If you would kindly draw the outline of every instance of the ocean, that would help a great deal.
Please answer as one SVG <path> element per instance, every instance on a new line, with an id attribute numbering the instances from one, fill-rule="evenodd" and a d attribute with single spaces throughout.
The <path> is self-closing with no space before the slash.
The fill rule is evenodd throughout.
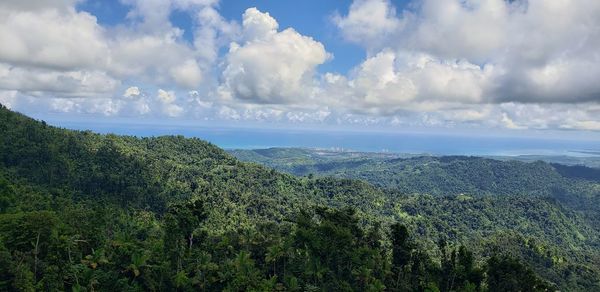
<path id="1" fill-rule="evenodd" d="M 112 133 L 124 135 L 145 136 L 180 135 L 204 139 L 224 149 L 255 149 L 275 147 L 298 147 L 373 152 L 384 152 L 439 155 L 508 156 L 527 155 L 561 155 L 582 157 L 591 156 L 600 156 L 600 140 L 578 136 L 565 138 L 555 134 L 543 136 L 545 134 L 512 136 L 504 134 L 495 135 L 490 133 L 478 134 L 427 132 L 401 132 L 332 130 L 263 128 L 244 128 L 211 126 L 173 125 L 126 125 L 115 123 L 51 122 L 49 123 L 72 129 L 89 130 L 101 133 Z"/>

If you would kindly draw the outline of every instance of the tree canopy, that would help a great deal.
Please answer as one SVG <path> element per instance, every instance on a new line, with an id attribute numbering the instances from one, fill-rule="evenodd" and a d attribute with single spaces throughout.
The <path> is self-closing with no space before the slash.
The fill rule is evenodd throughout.
<path id="1" fill-rule="evenodd" d="M 356 290 L 365 291 L 505 291 L 519 287 L 522 291 L 581 290 L 598 290 L 598 230 L 587 200 L 598 200 L 588 177 L 579 177 L 587 184 L 567 185 L 553 196 L 449 194 L 406 193 L 400 188 L 383 188 L 367 181 L 320 176 L 298 177 L 252 163 L 242 162 L 212 144 L 197 139 L 178 136 L 138 138 L 59 129 L 2 108 L 0 112 L 0 290 L 149 291 L 177 290 L 244 291 Z M 582 190 L 574 200 L 572 194 L 578 186 Z"/>

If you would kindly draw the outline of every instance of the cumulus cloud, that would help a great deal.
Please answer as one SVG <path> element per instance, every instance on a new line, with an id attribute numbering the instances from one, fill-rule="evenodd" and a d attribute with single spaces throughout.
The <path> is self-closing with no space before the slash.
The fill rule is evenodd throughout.
<path id="1" fill-rule="evenodd" d="M 162 107 L 162 112 L 170 117 L 177 117 L 181 115 L 185 111 L 183 107 L 175 103 L 177 99 L 175 92 L 171 91 L 166 91 L 162 89 L 159 89 L 157 95 L 157 100 L 161 103 Z"/>
<path id="2" fill-rule="evenodd" d="M 348 78 L 340 75 L 326 74 L 324 80 L 325 95 L 334 100 L 347 102 L 352 110 L 356 112 L 383 114 L 392 114 L 397 111 L 410 110 L 430 111 L 454 105 L 458 103 L 469 104 L 486 102 L 485 92 L 490 85 L 489 80 L 494 76 L 495 71 L 492 65 L 481 66 L 470 63 L 465 60 L 440 60 L 430 55 L 419 53 L 395 52 L 391 50 L 385 50 L 365 60 L 365 61 L 354 69 Z"/>
<path id="3" fill-rule="evenodd" d="M 141 92 L 138 86 L 133 86 L 126 89 L 123 95 L 123 97 L 128 98 L 134 98 L 140 96 Z"/>
<path id="4" fill-rule="evenodd" d="M 109 48 L 103 38 L 103 29 L 98 25 L 94 16 L 84 12 L 77 12 L 72 9 L 62 10 L 49 8 L 41 11 L 17 10 L 0 9 L 0 44 L 0 62 L 21 65 L 62 69 L 77 69 L 94 67 L 100 65 L 101 68 L 107 61 L 106 54 Z"/>
<path id="5" fill-rule="evenodd" d="M 229 107 L 224 105 L 225 106 L 221 106 L 218 112 L 218 116 L 223 119 L 230 120 L 240 120 L 242 116 L 241 116 L 239 112 L 233 108 Z"/>
<path id="6" fill-rule="evenodd" d="M 319 40 L 280 25 L 269 13 L 250 8 L 243 14 L 241 22 L 224 18 L 219 12 L 218 0 L 121 1 L 130 10 L 123 24 L 103 27 L 93 14 L 74 8 L 79 0 L 4 0 L 0 5 L 0 103 L 18 110 L 22 109 L 107 116 L 190 117 L 207 120 L 301 123 L 336 123 L 350 125 L 477 127 L 534 129 L 599 130 L 600 102 L 600 26 L 600 2 L 583 0 L 546 1 L 542 0 L 413 0 L 404 7 L 397 7 L 391 0 L 354 0 L 345 13 L 334 12 L 327 20 L 339 29 L 341 39 L 362 46 L 366 57 L 345 74 L 317 70 L 332 57 Z M 169 20 L 175 10 L 189 14 L 194 24 L 186 34 Z"/>
<path id="7" fill-rule="evenodd" d="M 59 71 L 42 68 L 20 67 L 15 67 L 0 63 L 0 89 L 11 90 L 16 90 L 27 94 L 41 96 L 47 95 L 53 97 L 85 97 L 104 96 L 109 95 L 120 85 L 120 81 L 109 76 L 106 72 L 93 70 Z"/>
<path id="8" fill-rule="evenodd" d="M 298 123 L 311 124 L 321 124 L 331 119 L 334 113 L 327 108 L 320 108 L 314 111 L 308 111 L 301 109 L 296 109 L 272 105 L 266 105 L 238 104 L 229 106 L 225 105 L 219 106 L 216 111 L 218 118 L 226 120 L 235 121 L 270 122 L 281 122 L 294 124 Z"/>
<path id="9" fill-rule="evenodd" d="M 348 15 L 343 17 L 338 14 L 334 14 L 333 21 L 341 31 L 345 39 L 352 42 L 361 44 L 369 48 L 375 48 L 379 46 L 391 36 L 395 34 L 403 25 L 401 19 L 396 17 L 396 10 L 389 0 L 356 0 L 351 5 L 349 9 Z"/>
<path id="10" fill-rule="evenodd" d="M 169 104 L 174 102 L 176 99 L 175 93 L 172 91 L 166 91 L 162 89 L 159 89 L 158 92 L 157 97 L 159 101 L 165 104 Z"/>
<path id="11" fill-rule="evenodd" d="M 445 95 L 450 99 L 456 99 L 461 95 L 467 100 L 493 102 L 535 102 L 542 103 L 599 101 L 600 97 L 600 84 L 592 78 L 600 73 L 600 59 L 597 52 L 600 47 L 600 20 L 597 16 L 600 12 L 600 2 L 579 0 L 553 1 L 533 0 L 523 1 L 487 0 L 483 1 L 435 0 L 417 1 L 398 16 L 389 2 L 355 0 L 347 15 L 334 17 L 335 22 L 345 37 L 370 49 L 374 41 L 370 35 L 376 36 L 380 50 L 389 50 L 400 53 L 425 54 L 440 64 L 455 63 L 459 66 L 468 65 L 462 77 L 456 76 L 451 92 Z M 424 71 L 422 77 L 432 82 L 433 92 L 419 90 L 418 99 L 434 97 L 443 87 L 438 86 L 448 83 L 448 66 L 444 69 Z M 484 75 L 485 83 L 482 78 L 471 74 L 477 71 L 477 65 Z M 370 14 L 380 17 L 366 17 Z M 456 67 L 451 72 L 457 73 Z M 451 88 L 447 85 L 445 91 Z"/>
<path id="12" fill-rule="evenodd" d="M 229 44 L 233 40 L 239 39 L 241 27 L 236 21 L 228 21 L 222 17 L 216 9 L 212 6 L 205 6 L 196 13 L 196 20 L 198 24 L 194 33 L 195 37 L 194 42 L 194 46 L 199 59 L 204 60 L 209 66 L 219 58 L 219 49 L 224 46 Z"/>
<path id="13" fill-rule="evenodd" d="M 569 120 L 566 124 L 561 125 L 561 127 L 559 128 L 566 129 L 581 130 L 585 130 L 600 131 L 600 122 L 596 120 L 592 120 L 576 121 Z"/>
<path id="14" fill-rule="evenodd" d="M 120 113 L 124 105 L 122 101 L 116 99 L 106 98 L 52 98 L 43 102 L 52 112 L 65 113 L 92 114 L 96 114 L 104 116 L 113 116 Z"/>
<path id="15" fill-rule="evenodd" d="M 175 82 L 185 88 L 194 88 L 198 86 L 202 80 L 202 73 L 196 61 L 190 59 L 179 65 L 171 69 L 170 72 Z"/>
<path id="16" fill-rule="evenodd" d="M 126 89 L 123 95 L 125 100 L 124 111 L 138 115 L 145 115 L 151 112 L 151 105 L 149 100 L 147 96 L 142 91 L 138 86 L 131 86 Z"/>
<path id="17" fill-rule="evenodd" d="M 138 100 L 131 104 L 130 107 L 133 112 L 134 113 L 138 115 L 145 115 L 151 112 L 152 111 L 150 106 L 147 100 Z"/>
<path id="18" fill-rule="evenodd" d="M 256 40 L 264 40 L 269 38 L 276 34 L 279 26 L 276 20 L 267 12 L 264 13 L 255 8 L 250 8 L 245 11 L 243 18 L 243 36 L 246 41 L 250 42 Z"/>
<path id="19" fill-rule="evenodd" d="M 501 122 L 503 126 L 509 129 L 525 129 L 525 127 L 521 125 L 516 124 L 513 120 L 513 119 L 508 116 L 508 114 L 504 112 L 502 115 Z"/>
<path id="20" fill-rule="evenodd" d="M 248 8 L 243 16 L 243 44 L 233 43 L 226 58 L 226 67 L 223 73 L 223 83 L 219 90 L 221 97 L 227 100 L 238 99 L 252 103 L 292 103 L 301 102 L 310 96 L 314 73 L 317 66 L 325 62 L 329 56 L 322 44 L 309 37 L 300 34 L 290 27 L 279 32 L 277 22 L 267 13 L 261 12 L 255 8 Z"/>
<path id="21" fill-rule="evenodd" d="M 182 39 L 183 31 L 171 24 L 168 17 L 173 9 L 189 9 L 192 13 L 206 9 L 217 2 L 209 0 L 135 1 L 126 1 L 125 4 L 131 5 L 130 24 L 109 28 L 101 27 L 94 15 L 74 9 L 77 1 L 11 1 L 0 3 L 0 61 L 0 70 L 3 76 L 0 88 L 20 91 L 26 94 L 34 93 L 41 97 L 47 91 L 49 97 L 86 97 L 111 93 L 120 88 L 121 80 L 134 79 L 147 83 L 159 85 L 176 85 L 183 89 L 199 87 L 203 81 L 203 70 L 208 70 L 214 60 L 201 53 L 204 48 L 199 42 L 193 46 Z M 197 26 L 202 28 L 206 22 L 199 19 Z M 208 42 L 211 36 L 204 36 Z M 213 46 L 208 50 L 217 50 Z"/>
<path id="22" fill-rule="evenodd" d="M 16 91 L 0 91 L 0 103 L 12 106 L 16 105 L 27 112 L 38 111 L 59 113 L 92 115 L 108 117 L 116 116 L 131 117 L 148 116 L 156 118 L 166 117 L 177 117 L 185 113 L 185 109 L 177 98 L 175 92 L 159 89 L 155 96 L 147 96 L 144 90 L 137 86 L 133 86 L 124 90 L 122 96 L 114 96 L 100 97 L 96 96 L 88 97 L 55 97 L 28 95 L 23 94 Z"/>
<path id="23" fill-rule="evenodd" d="M 183 107 L 180 106 L 175 104 L 168 104 L 164 106 L 163 111 L 167 116 L 172 117 L 177 117 L 181 115 L 184 111 Z"/>

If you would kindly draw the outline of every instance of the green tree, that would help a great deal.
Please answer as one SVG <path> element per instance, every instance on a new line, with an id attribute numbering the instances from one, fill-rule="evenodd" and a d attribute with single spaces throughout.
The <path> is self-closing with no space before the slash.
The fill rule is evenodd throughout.
<path id="1" fill-rule="evenodd" d="M 542 280 L 528 267 L 523 264 L 518 260 L 507 256 L 493 256 L 487 260 L 487 268 L 486 272 L 487 276 L 487 285 L 489 290 L 502 292 L 515 291 L 554 291 L 548 283 Z"/>

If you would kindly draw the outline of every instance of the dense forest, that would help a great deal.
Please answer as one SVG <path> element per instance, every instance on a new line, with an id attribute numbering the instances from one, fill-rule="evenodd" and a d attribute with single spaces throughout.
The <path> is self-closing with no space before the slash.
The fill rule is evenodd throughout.
<path id="1" fill-rule="evenodd" d="M 464 194 L 480 196 L 485 195 L 511 195 L 520 194 L 552 196 L 558 193 L 570 192 L 574 194 L 593 195 L 597 194 L 597 186 L 600 182 L 600 169 L 577 165 L 570 166 L 538 160 L 527 162 L 515 160 L 502 160 L 478 157 L 454 156 L 435 156 L 403 155 L 384 153 L 339 152 L 322 150 L 291 148 L 272 148 L 253 150 L 234 150 L 229 152 L 241 160 L 263 164 L 281 171 L 300 176 L 312 174 L 364 180 L 379 187 L 398 190 L 405 194 L 418 193 L 436 195 L 453 195 Z"/>
<path id="2" fill-rule="evenodd" d="M 540 274 L 561 284 L 565 290 L 581 290 L 584 286 L 563 283 L 598 283 L 599 250 L 600 246 L 600 170 L 579 165 L 565 165 L 554 163 L 556 157 L 544 157 L 547 162 L 525 158 L 511 158 L 493 159 L 476 157 L 448 156 L 442 157 L 387 153 L 367 153 L 318 149 L 286 148 L 273 148 L 253 150 L 230 150 L 231 154 L 244 161 L 259 163 L 297 176 L 363 180 L 384 190 L 387 200 L 385 209 L 391 210 L 393 218 L 411 226 L 429 247 L 433 247 L 435 243 L 428 239 L 447 236 L 456 241 L 465 243 L 480 255 L 488 253 L 485 249 L 502 247 L 530 263 Z M 535 247 L 536 252 L 532 252 L 523 246 Z M 579 270 L 577 277 L 567 271 Z M 553 262 L 549 266 L 543 262 Z"/>
<path id="3" fill-rule="evenodd" d="M 139 138 L 60 129 L 0 107 L 0 290 L 41 291 L 353 291 L 600 291 L 600 203 L 600 182 L 594 169 L 543 163 L 500 162 L 496 160 L 458 157 L 421 157 L 362 159 L 351 158 L 352 166 L 340 166 L 321 171 L 309 170 L 302 173 L 285 173 L 251 162 L 243 162 L 208 142 L 179 136 Z"/>

